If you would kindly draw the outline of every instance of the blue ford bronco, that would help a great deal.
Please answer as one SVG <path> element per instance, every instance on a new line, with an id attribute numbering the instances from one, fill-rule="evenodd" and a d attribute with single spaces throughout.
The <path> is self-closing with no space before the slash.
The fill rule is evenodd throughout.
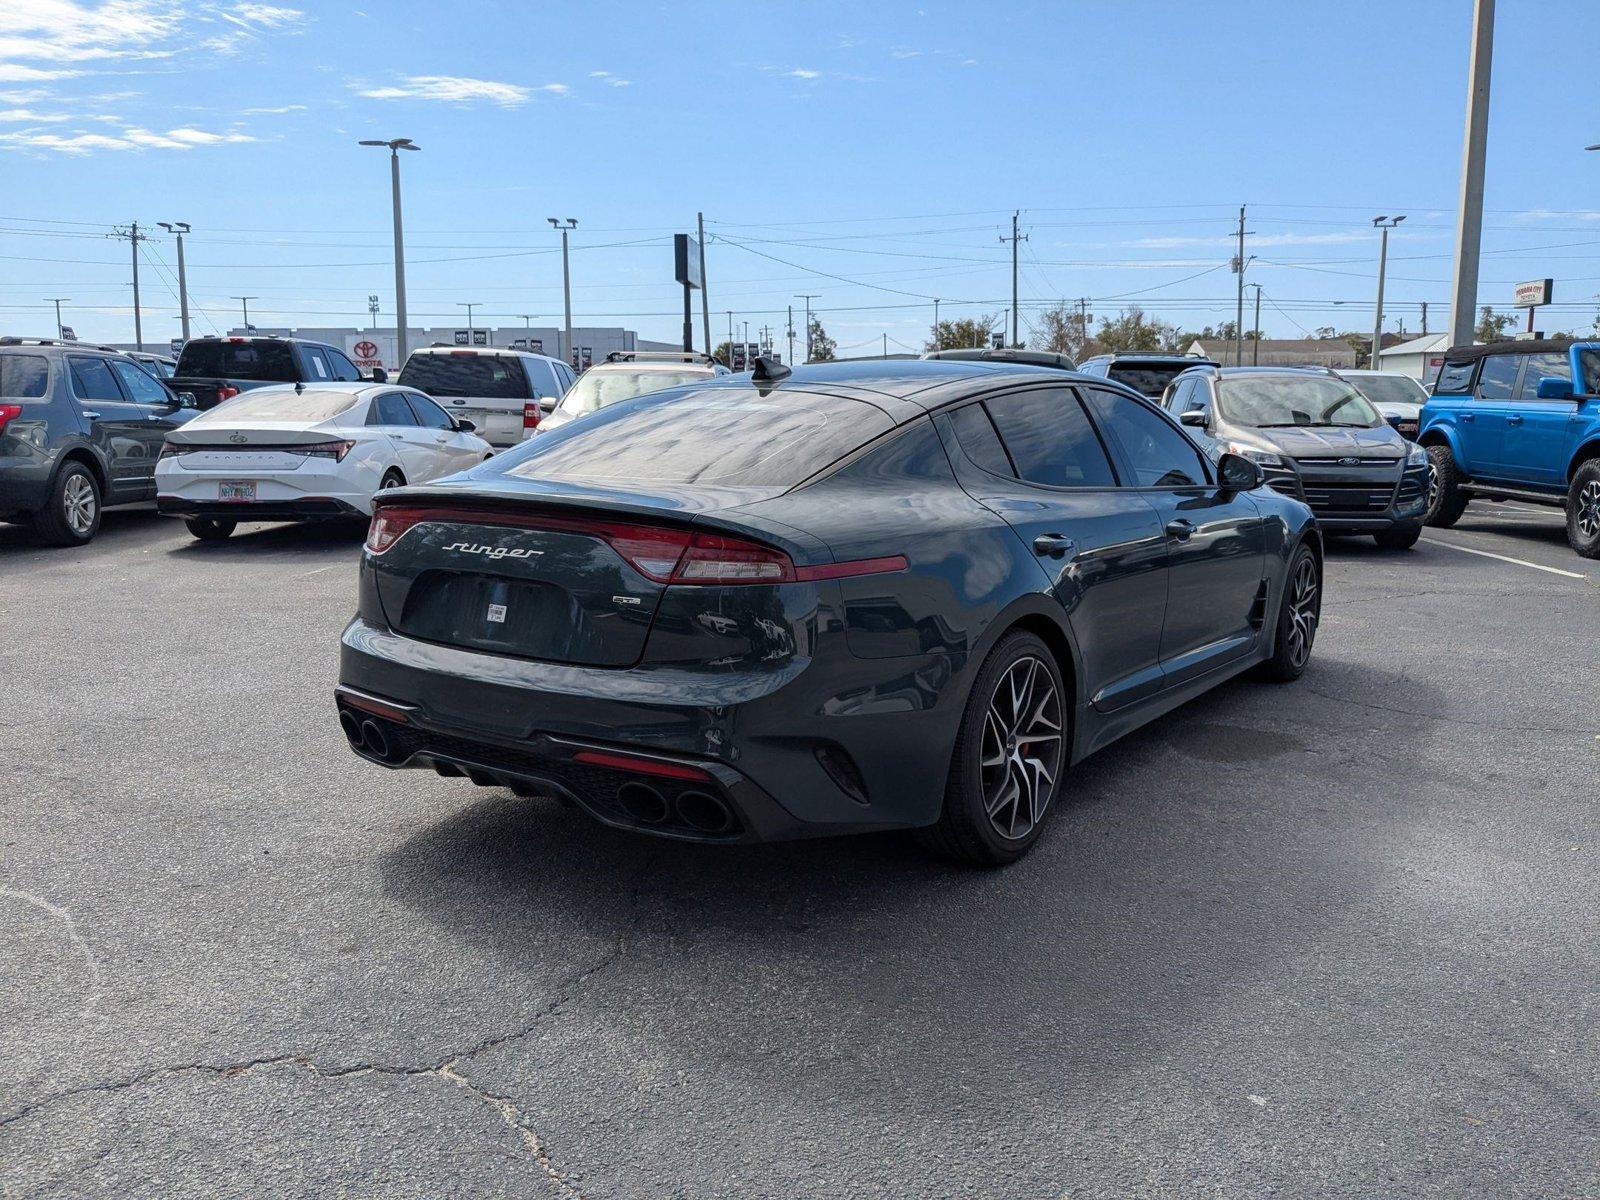
<path id="1" fill-rule="evenodd" d="M 1448 527 L 1458 521 L 1470 500 L 1514 500 L 1565 507 L 1568 540 L 1575 551 L 1587 558 L 1600 558 L 1600 341 L 1505 341 L 1448 350 L 1430 401 L 1423 407 L 1417 441 L 1427 449 L 1431 467 L 1425 521 L 1430 526 Z"/>

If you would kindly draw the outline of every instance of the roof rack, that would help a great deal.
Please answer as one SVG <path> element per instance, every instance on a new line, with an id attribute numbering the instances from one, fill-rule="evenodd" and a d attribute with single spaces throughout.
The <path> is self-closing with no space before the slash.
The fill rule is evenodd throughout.
<path id="1" fill-rule="evenodd" d="M 717 361 L 710 355 L 696 351 L 614 351 L 607 354 L 605 362 L 653 361 L 664 362 L 689 362 L 710 365 Z"/>
<path id="2" fill-rule="evenodd" d="M 73 340 L 6 335 L 0 337 L 0 346 L 17 346 L 21 345 L 54 346 L 84 350 L 94 350 L 119 354 L 130 355 L 131 353 L 113 346 L 96 344 Z"/>
<path id="3" fill-rule="evenodd" d="M 1065 370 L 1077 370 L 1077 365 L 1070 355 L 1058 352 L 1006 347 L 980 347 L 976 348 L 959 348 L 929 351 L 922 355 L 923 359 L 970 361 L 1003 362 L 1054 367 Z"/>

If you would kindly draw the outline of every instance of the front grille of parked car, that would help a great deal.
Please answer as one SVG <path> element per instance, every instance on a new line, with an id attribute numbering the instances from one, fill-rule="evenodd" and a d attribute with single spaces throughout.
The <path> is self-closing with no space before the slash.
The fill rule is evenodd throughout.
<path id="1" fill-rule="evenodd" d="M 1315 513 L 1372 513 L 1385 511 L 1390 505 L 1394 492 L 1393 485 L 1387 482 L 1380 485 L 1324 482 L 1314 482 L 1307 480 L 1304 486 L 1305 499 Z"/>
<path id="2" fill-rule="evenodd" d="M 1397 507 L 1403 507 L 1416 503 L 1422 499 L 1426 484 L 1426 469 L 1406 473 L 1402 478 L 1396 493 L 1395 500 Z"/>

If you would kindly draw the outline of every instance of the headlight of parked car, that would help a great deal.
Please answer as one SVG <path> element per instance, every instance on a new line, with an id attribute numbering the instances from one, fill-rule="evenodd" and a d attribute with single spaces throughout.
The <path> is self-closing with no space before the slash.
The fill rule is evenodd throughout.
<path id="1" fill-rule="evenodd" d="M 1277 453 L 1234 442 L 1229 442 L 1226 447 L 1227 452 L 1239 455 L 1253 461 L 1262 466 L 1277 466 L 1282 465 L 1282 459 Z"/>
<path id="2" fill-rule="evenodd" d="M 1418 444 L 1411 444 L 1406 459 L 1406 466 L 1417 466 L 1426 465 L 1428 461 L 1428 456 L 1425 448 Z"/>

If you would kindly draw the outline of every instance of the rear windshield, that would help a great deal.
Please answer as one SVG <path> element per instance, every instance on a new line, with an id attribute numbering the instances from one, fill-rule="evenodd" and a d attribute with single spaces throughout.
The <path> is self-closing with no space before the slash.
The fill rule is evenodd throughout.
<path id="1" fill-rule="evenodd" d="M 263 388 L 251 390 L 195 418 L 186 427 L 215 424 L 226 425 L 245 420 L 288 420 L 312 422 L 326 420 L 350 409 L 358 402 L 359 396 L 351 392 L 297 391 L 287 388 Z"/>
<path id="2" fill-rule="evenodd" d="M 560 408 L 573 415 L 585 414 L 617 402 L 650 392 L 702 381 L 709 375 L 708 371 L 634 370 L 607 367 L 594 369 L 584 374 L 562 399 Z"/>
<path id="3" fill-rule="evenodd" d="M 538 436 L 507 455 L 507 474 L 533 479 L 602 481 L 609 484 L 711 484 L 792 487 L 894 426 L 881 409 L 860 401 L 796 392 L 763 399 L 744 390 L 704 389 L 646 396 L 611 407 L 593 417 Z"/>
<path id="4" fill-rule="evenodd" d="M 1397 375 L 1354 376 L 1348 380 L 1371 401 L 1375 403 L 1403 404 L 1419 406 L 1427 402 L 1427 394 L 1418 382 L 1408 376 Z"/>
<path id="5" fill-rule="evenodd" d="M 524 400 L 532 398 L 526 373 L 519 359 L 499 355 L 430 353 L 412 355 L 404 365 L 398 378 L 398 384 L 415 388 L 436 397 L 477 398 Z"/>
<path id="6" fill-rule="evenodd" d="M 1190 362 L 1167 365 L 1122 365 L 1114 363 L 1108 370 L 1108 378 L 1133 388 L 1148 397 L 1158 399 L 1163 393 L 1168 384 L 1180 373 L 1197 364 Z"/>
<path id="7" fill-rule="evenodd" d="M 0 397 L 11 399 L 36 399 L 46 396 L 48 381 L 48 361 L 44 356 L 25 354 L 5 353 L 0 355 Z"/>
<path id="8" fill-rule="evenodd" d="M 189 341 L 182 349 L 176 371 L 177 376 L 233 378 L 262 381 L 293 382 L 298 380 L 291 347 L 287 342 L 265 341 L 234 342 L 228 341 Z"/>

